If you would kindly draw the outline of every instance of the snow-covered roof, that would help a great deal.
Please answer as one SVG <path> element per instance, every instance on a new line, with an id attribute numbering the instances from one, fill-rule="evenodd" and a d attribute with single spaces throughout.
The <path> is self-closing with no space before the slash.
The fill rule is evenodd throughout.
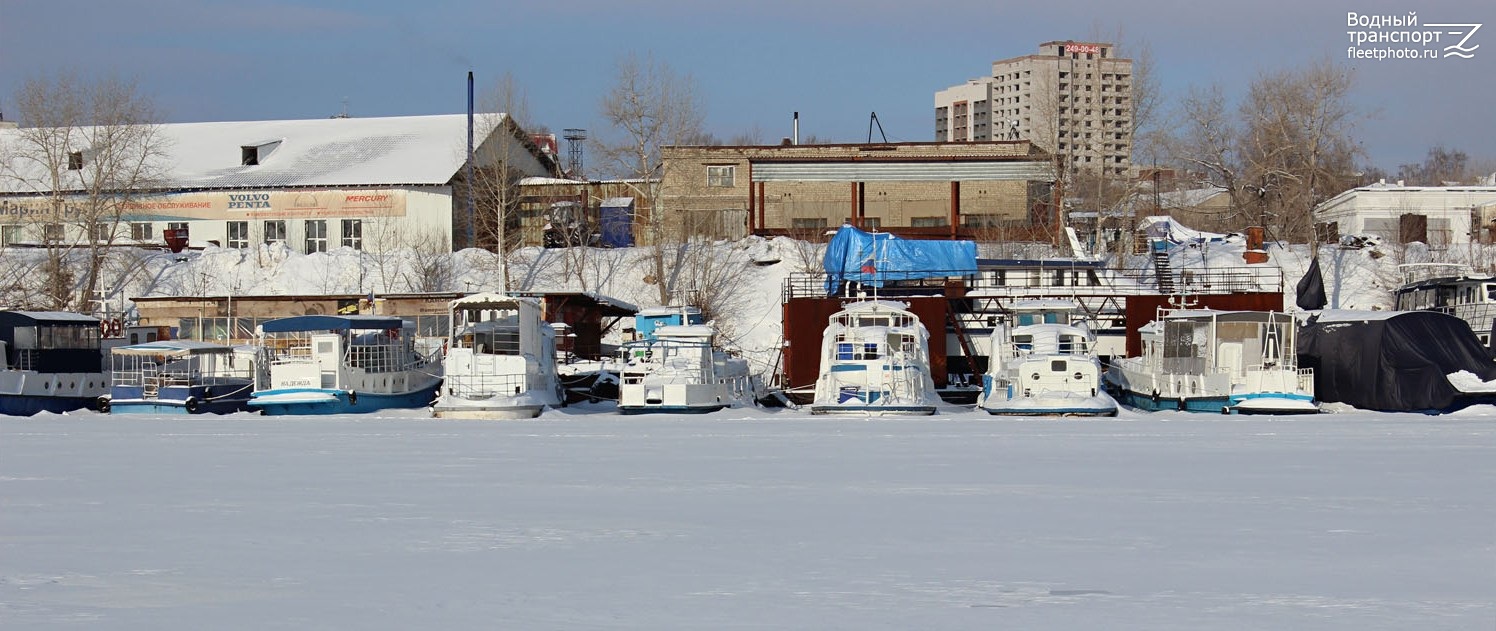
<path id="1" fill-rule="evenodd" d="M 166 145 L 162 166 L 167 187 L 187 189 L 272 188 L 309 186 L 444 185 L 466 162 L 467 114 L 446 115 L 161 124 L 158 130 Z M 12 145 L 25 129 L 0 129 L 0 146 Z M 35 188 L 7 180 L 0 185 L 5 192 L 33 192 Z M 244 165 L 244 147 L 259 147 L 258 164 Z M 504 129 L 486 117 L 506 115 L 484 114 L 479 128 Z"/>

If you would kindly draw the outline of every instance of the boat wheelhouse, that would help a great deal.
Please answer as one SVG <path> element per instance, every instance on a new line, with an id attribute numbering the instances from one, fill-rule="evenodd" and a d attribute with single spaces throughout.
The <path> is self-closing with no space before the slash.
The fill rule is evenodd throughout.
<path id="1" fill-rule="evenodd" d="M 433 403 L 442 375 L 440 350 L 428 354 L 417 350 L 414 325 L 398 318 L 378 316 L 329 315 L 307 315 L 265 321 L 257 329 L 257 353 L 255 363 L 255 389 L 248 405 L 270 415 L 364 413 L 403 408 L 424 408 Z"/>
<path id="2" fill-rule="evenodd" d="M 252 354 L 238 351 L 233 347 L 193 340 L 165 340 L 119 347 L 111 350 L 110 393 L 100 404 L 100 410 L 115 414 L 144 413 L 161 414 L 223 414 L 244 411 L 253 390 Z"/>
<path id="3" fill-rule="evenodd" d="M 706 413 L 729 407 L 754 406 L 759 393 L 756 379 L 750 372 L 747 360 L 716 346 L 714 327 L 708 324 L 661 324 L 645 327 L 642 322 L 659 314 L 647 309 L 638 316 L 638 330 L 647 330 L 645 337 L 626 343 L 620 350 L 619 412 L 626 414 L 657 412 L 682 413 Z M 699 312 L 691 308 L 675 308 L 682 317 L 677 321 L 690 323 L 693 312 L 699 319 Z"/>
<path id="4" fill-rule="evenodd" d="M 1419 263 L 1399 265 L 1402 284 L 1394 293 L 1394 310 L 1401 311 L 1429 310 L 1453 315 L 1466 322 L 1484 346 L 1491 347 L 1493 329 L 1496 329 L 1496 276 L 1475 274 L 1469 266 L 1458 264 Z"/>
<path id="5" fill-rule="evenodd" d="M 512 419 L 537 417 L 546 407 L 559 408 L 565 401 L 556 367 L 556 336 L 553 326 L 544 320 L 539 300 L 492 293 L 481 293 L 453 300 L 450 304 L 451 330 L 446 346 L 443 383 L 432 409 L 433 415 L 440 418 Z"/>
<path id="6" fill-rule="evenodd" d="M 1172 410 L 1225 413 L 1286 414 L 1316 413 L 1313 370 L 1298 368 L 1295 344 L 1297 325 L 1292 316 L 1281 312 L 1189 310 L 1160 310 L 1156 320 L 1140 329 L 1143 355 L 1113 360 L 1103 378 L 1113 395 L 1126 404 L 1146 410 Z"/>
<path id="7" fill-rule="evenodd" d="M 1101 365 L 1096 353 L 1096 337 L 1080 316 L 1078 305 L 1074 301 L 1054 300 L 1033 300 L 1014 303 L 1009 314 L 995 326 L 990 337 L 989 362 L 978 407 L 994 415 L 1043 416 L 1116 416 L 1117 403 L 1101 389 Z"/>
<path id="8" fill-rule="evenodd" d="M 906 303 L 884 300 L 870 300 L 851 303 L 831 316 L 823 334 L 820 375 L 811 409 L 812 414 L 887 415 L 929 415 L 934 413 L 939 400 L 929 369 L 928 332 L 917 316 L 908 310 Z"/>
<path id="9" fill-rule="evenodd" d="M 0 414 L 29 416 L 41 412 L 65 412 L 95 406 L 108 391 L 110 378 L 106 375 L 101 347 L 101 324 L 98 318 L 74 313 L 42 311 L 0 311 L 0 352 L 5 362 L 4 370 L 0 372 Z"/>

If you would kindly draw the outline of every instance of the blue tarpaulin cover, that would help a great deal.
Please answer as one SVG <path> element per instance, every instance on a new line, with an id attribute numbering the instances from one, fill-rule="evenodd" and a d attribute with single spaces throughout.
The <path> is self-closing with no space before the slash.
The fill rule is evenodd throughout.
<path id="1" fill-rule="evenodd" d="M 855 281 L 880 288 L 884 281 L 971 275 L 977 271 L 975 242 L 969 241 L 950 241 L 901 239 L 889 233 L 868 233 L 844 223 L 828 244 L 823 264 L 827 274 L 826 289 L 828 294 L 835 293 L 843 281 Z"/>

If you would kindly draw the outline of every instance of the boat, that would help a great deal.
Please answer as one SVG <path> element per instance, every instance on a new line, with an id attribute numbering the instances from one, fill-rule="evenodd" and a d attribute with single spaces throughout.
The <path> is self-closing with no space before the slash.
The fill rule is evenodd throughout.
<path id="1" fill-rule="evenodd" d="M 1401 311 L 1429 310 L 1452 315 L 1466 322 L 1483 346 L 1492 347 L 1492 331 L 1496 326 L 1496 276 L 1477 274 L 1468 265 L 1437 263 L 1400 264 L 1398 268 L 1402 283 L 1394 292 L 1394 310 Z"/>
<path id="2" fill-rule="evenodd" d="M 252 354 L 238 352 L 234 347 L 194 340 L 163 340 L 114 348 L 111 352 L 110 392 L 100 403 L 100 410 L 115 414 L 145 413 L 160 414 L 224 414 L 244 411 L 253 389 Z"/>
<path id="3" fill-rule="evenodd" d="M 108 393 L 109 381 L 101 348 L 101 320 L 90 316 L 67 312 L 43 311 L 0 311 L 0 348 L 5 364 L 0 374 L 0 414 L 28 416 L 41 412 L 63 412 L 96 407 L 101 398 Z"/>
<path id="4" fill-rule="evenodd" d="M 1120 402 L 1146 410 L 1172 410 L 1234 414 L 1306 414 L 1319 412 L 1315 399 L 1313 370 L 1298 368 L 1296 351 L 1296 324 L 1292 316 L 1281 312 L 1257 311 L 1224 311 L 1193 309 L 1159 310 L 1156 319 L 1140 329 L 1142 355 L 1114 360 L 1103 377 L 1107 387 Z"/>
<path id="5" fill-rule="evenodd" d="M 820 371 L 811 408 L 812 414 L 877 416 L 890 415 L 932 415 L 939 401 L 929 369 L 928 346 L 928 331 L 903 302 L 876 299 L 853 302 L 831 316 L 823 334 Z"/>
<path id="6" fill-rule="evenodd" d="M 444 362 L 444 381 L 432 409 L 433 417 L 444 418 L 510 419 L 537 417 L 546 407 L 559 408 L 565 401 L 557 371 L 555 329 L 542 318 L 540 302 L 532 298 L 512 297 L 495 293 L 479 293 L 450 302 L 451 332 L 447 340 Z"/>
<path id="7" fill-rule="evenodd" d="M 1013 303 L 1009 314 L 996 325 L 990 337 L 989 365 L 984 377 L 978 407 L 994 415 L 1047 416 L 1116 416 L 1117 403 L 1101 389 L 1101 364 L 1096 354 L 1096 337 L 1086 323 L 1078 317 L 1079 307 L 1075 302 L 1062 300 L 1030 300 Z"/>
<path id="8" fill-rule="evenodd" d="M 369 413 L 390 409 L 427 408 L 435 399 L 442 372 L 440 351 L 427 354 L 417 350 L 413 324 L 395 317 L 358 315 L 307 315 L 268 320 L 256 328 L 255 388 L 248 405 L 268 415 Z"/>
<path id="9" fill-rule="evenodd" d="M 636 316 L 636 331 L 643 332 L 639 339 L 625 343 L 620 350 L 619 412 L 626 414 L 659 412 L 668 413 L 707 413 L 730 407 L 745 407 L 754 405 L 759 394 L 756 379 L 750 372 L 747 360 L 717 346 L 715 326 L 701 322 L 701 313 L 692 307 L 648 308 Z"/>

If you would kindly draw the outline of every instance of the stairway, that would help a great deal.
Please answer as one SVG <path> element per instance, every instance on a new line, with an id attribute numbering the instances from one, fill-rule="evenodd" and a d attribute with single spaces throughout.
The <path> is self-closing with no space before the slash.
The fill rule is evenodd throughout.
<path id="1" fill-rule="evenodd" d="M 1152 255 L 1157 282 L 1158 291 L 1163 294 L 1173 294 L 1175 289 L 1173 276 L 1171 271 L 1168 248 L 1170 244 L 1165 240 L 1157 239 L 1152 242 Z"/>

